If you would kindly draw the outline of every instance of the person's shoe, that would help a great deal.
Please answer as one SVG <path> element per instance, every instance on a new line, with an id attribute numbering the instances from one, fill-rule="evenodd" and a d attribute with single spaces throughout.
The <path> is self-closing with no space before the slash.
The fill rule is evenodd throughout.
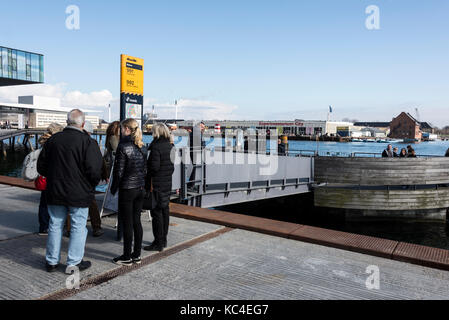
<path id="1" fill-rule="evenodd" d="M 162 248 L 166 248 L 167 246 L 167 241 L 164 241 L 162 246 L 164 247 Z"/>
<path id="2" fill-rule="evenodd" d="M 123 265 L 128 266 L 132 265 L 133 261 L 132 259 L 126 259 L 122 254 L 122 256 L 114 258 L 113 261 L 115 264 L 119 265 Z"/>
<path id="3" fill-rule="evenodd" d="M 71 275 L 72 273 L 73 267 L 77 267 L 80 272 L 85 270 L 91 267 L 91 265 L 92 265 L 90 261 L 86 261 L 82 260 L 80 263 L 74 266 L 67 266 L 65 273 Z"/>
<path id="4" fill-rule="evenodd" d="M 49 235 L 48 234 L 48 229 L 44 229 L 46 230 L 40 231 L 39 230 L 38 235 L 45 236 Z"/>
<path id="5" fill-rule="evenodd" d="M 59 264 L 55 265 L 51 265 L 47 263 L 49 262 L 46 262 L 46 271 L 51 273 L 52 272 L 58 271 L 57 270 L 59 266 Z"/>
<path id="6" fill-rule="evenodd" d="M 163 251 L 163 246 L 158 244 L 154 242 L 149 246 L 145 246 L 143 249 L 146 251 L 159 251 L 159 252 Z"/>
<path id="7" fill-rule="evenodd" d="M 141 257 L 140 256 L 136 258 L 132 258 L 132 262 L 136 264 L 140 264 L 141 262 Z"/>
<path id="8" fill-rule="evenodd" d="M 93 231 L 93 236 L 95 237 L 99 237 L 103 235 L 104 233 L 104 231 L 100 228 L 101 229 L 97 229 Z"/>

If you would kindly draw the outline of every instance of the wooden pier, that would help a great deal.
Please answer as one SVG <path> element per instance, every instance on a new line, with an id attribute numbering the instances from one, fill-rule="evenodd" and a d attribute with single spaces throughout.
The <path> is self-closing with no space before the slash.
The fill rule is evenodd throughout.
<path id="1" fill-rule="evenodd" d="M 421 219 L 446 220 L 446 211 L 449 206 L 449 158 L 442 157 L 424 158 L 357 158 L 315 157 L 314 179 L 316 183 L 325 184 L 314 189 L 315 205 L 319 207 L 337 208 L 351 210 L 358 210 L 360 216 L 385 217 L 413 217 Z M 355 211 L 349 212 L 349 216 L 357 215 Z"/>

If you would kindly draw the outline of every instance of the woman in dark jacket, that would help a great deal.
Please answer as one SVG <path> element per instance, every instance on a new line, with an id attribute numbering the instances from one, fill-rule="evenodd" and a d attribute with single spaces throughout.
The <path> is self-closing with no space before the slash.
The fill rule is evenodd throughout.
<path id="1" fill-rule="evenodd" d="M 165 124 L 156 124 L 153 128 L 153 141 L 150 146 L 150 153 L 147 165 L 147 170 L 146 189 L 150 190 L 154 193 L 154 197 L 156 201 L 156 208 L 151 210 L 153 230 L 154 240 L 150 246 L 143 247 L 145 251 L 162 251 L 167 245 L 167 238 L 169 223 L 169 203 L 172 186 L 172 175 L 174 171 L 174 165 L 171 159 L 171 152 L 173 147 L 170 141 L 170 133 Z"/>
<path id="2" fill-rule="evenodd" d="M 146 170 L 146 161 L 147 151 L 143 146 L 141 130 L 137 121 L 133 119 L 126 119 L 121 124 L 121 128 L 122 138 L 117 148 L 113 173 L 113 179 L 111 189 L 113 195 L 119 190 L 119 214 L 123 228 L 124 250 L 122 256 L 113 259 L 114 263 L 122 265 L 129 265 L 142 262 L 140 256 L 141 252 L 143 232 L 141 221 L 141 213 L 143 204 Z M 134 232 L 134 251 L 132 251 L 133 234 Z"/>

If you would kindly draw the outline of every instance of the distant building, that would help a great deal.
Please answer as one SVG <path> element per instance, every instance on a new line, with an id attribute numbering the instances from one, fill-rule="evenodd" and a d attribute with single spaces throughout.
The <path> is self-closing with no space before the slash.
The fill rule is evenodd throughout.
<path id="1" fill-rule="evenodd" d="M 215 128 L 219 126 L 222 132 L 227 129 L 240 129 L 244 130 L 251 129 L 266 130 L 279 135 L 320 136 L 325 135 L 337 135 L 337 130 L 348 132 L 353 129 L 353 124 L 348 122 L 341 122 L 318 120 L 303 120 L 297 119 L 295 120 L 216 120 L 205 120 L 204 122 L 207 128 Z M 174 120 L 180 128 L 186 127 L 190 127 L 196 123 L 196 121 L 190 120 Z"/>
<path id="2" fill-rule="evenodd" d="M 7 86 L 31 84 L 40 83 L 44 83 L 44 68 L 43 55 L 0 46 L 0 86 Z"/>
<path id="3" fill-rule="evenodd" d="M 420 122 L 420 128 L 422 132 L 426 132 L 427 133 L 433 134 L 435 133 L 435 129 L 432 125 L 427 122 Z"/>
<path id="4" fill-rule="evenodd" d="M 397 139 L 416 140 L 420 141 L 422 138 L 421 123 L 408 113 L 403 112 L 391 121 L 390 126 L 390 133 L 389 137 Z"/>
<path id="5" fill-rule="evenodd" d="M 46 128 L 50 123 L 55 122 L 65 126 L 67 118 L 67 113 L 74 108 L 61 107 L 59 99 L 46 97 L 34 96 L 22 96 L 18 98 L 18 103 L 0 103 L 0 113 L 2 118 L 6 118 L 14 127 L 21 128 Z M 99 125 L 99 116 L 86 114 L 86 120 L 90 121 L 96 129 Z M 95 113 L 98 111 L 79 108 L 86 113 Z"/>

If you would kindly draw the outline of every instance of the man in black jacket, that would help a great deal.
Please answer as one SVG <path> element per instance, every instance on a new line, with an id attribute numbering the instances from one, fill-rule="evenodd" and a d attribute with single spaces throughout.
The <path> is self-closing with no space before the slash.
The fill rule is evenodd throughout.
<path id="1" fill-rule="evenodd" d="M 101 179 L 102 157 L 98 145 L 83 129 L 85 122 L 85 117 L 82 111 L 75 109 L 68 113 L 67 127 L 62 131 L 52 136 L 45 144 L 40 154 L 37 165 L 38 173 L 47 178 L 47 197 L 50 220 L 47 244 L 46 261 L 46 268 L 49 273 L 56 270 L 59 264 L 63 226 L 68 213 L 70 213 L 71 225 L 71 231 L 68 252 L 66 273 L 70 274 L 74 267 L 84 270 L 90 267 L 91 263 L 83 260 L 85 243 L 87 235 L 86 225 L 88 214 L 88 208 L 94 197 L 95 188 Z"/>

